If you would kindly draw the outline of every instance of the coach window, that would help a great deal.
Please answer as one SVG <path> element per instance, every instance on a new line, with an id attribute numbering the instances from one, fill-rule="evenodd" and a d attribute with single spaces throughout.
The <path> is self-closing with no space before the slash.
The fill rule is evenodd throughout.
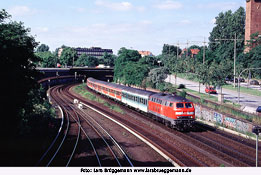
<path id="1" fill-rule="evenodd" d="M 173 107 L 173 103 L 169 103 L 171 104 L 168 106 Z"/>

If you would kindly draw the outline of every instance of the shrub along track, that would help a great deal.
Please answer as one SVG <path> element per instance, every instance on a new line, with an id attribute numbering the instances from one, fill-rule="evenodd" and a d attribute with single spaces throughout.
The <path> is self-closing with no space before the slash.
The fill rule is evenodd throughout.
<path id="1" fill-rule="evenodd" d="M 255 141 L 254 141 L 237 136 L 212 128 L 200 124 L 196 124 L 195 130 L 190 132 L 180 132 L 169 128 L 140 113 L 125 106 L 121 105 L 119 106 L 127 113 L 123 115 L 119 113 L 115 114 L 115 118 L 120 121 L 133 128 L 147 137 L 157 145 L 175 157 L 177 162 L 182 166 L 244 166 L 242 167 L 251 166 L 255 166 Z M 116 113 L 108 109 L 105 111 L 106 108 L 95 102 L 86 99 L 74 93 L 80 100 L 108 113 Z M 118 103 L 101 95 L 95 94 L 99 97 L 105 99 L 111 104 L 118 105 Z M 85 89 L 94 93 L 94 92 L 87 88 Z M 261 154 L 259 150 L 259 158 Z"/>

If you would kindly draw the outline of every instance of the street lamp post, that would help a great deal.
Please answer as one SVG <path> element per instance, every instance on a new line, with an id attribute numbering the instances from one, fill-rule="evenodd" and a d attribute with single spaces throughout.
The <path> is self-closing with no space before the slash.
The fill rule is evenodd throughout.
<path id="1" fill-rule="evenodd" d="M 221 40 L 226 41 L 230 41 L 228 40 L 234 41 L 234 87 L 235 89 L 236 81 L 236 76 L 235 78 L 236 74 L 236 47 L 237 41 L 241 41 L 244 39 L 237 39 L 237 36 L 235 32 L 235 38 L 233 39 L 215 39 L 216 41 Z"/>

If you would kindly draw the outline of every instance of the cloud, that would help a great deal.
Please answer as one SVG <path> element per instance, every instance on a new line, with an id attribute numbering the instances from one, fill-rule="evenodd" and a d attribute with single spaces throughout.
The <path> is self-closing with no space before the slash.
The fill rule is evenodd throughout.
<path id="1" fill-rule="evenodd" d="M 28 8 L 30 7 L 24 6 L 15 6 L 11 8 L 7 11 L 13 16 L 21 16 L 34 15 L 36 12 L 36 10 L 32 9 Z"/>
<path id="2" fill-rule="evenodd" d="M 168 0 L 164 1 L 153 6 L 156 8 L 163 10 L 168 10 L 179 9 L 183 7 L 183 4 L 177 1 Z"/>
<path id="3" fill-rule="evenodd" d="M 127 11 L 133 9 L 133 5 L 129 2 L 123 2 L 115 3 L 102 0 L 96 0 L 95 3 L 95 5 L 107 8 L 112 10 L 119 11 Z"/>

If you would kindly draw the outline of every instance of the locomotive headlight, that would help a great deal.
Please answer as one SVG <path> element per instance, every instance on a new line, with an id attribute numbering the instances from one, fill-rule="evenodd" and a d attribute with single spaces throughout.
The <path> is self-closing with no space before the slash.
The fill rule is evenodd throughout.
<path id="1" fill-rule="evenodd" d="M 193 115 L 195 113 L 193 112 L 187 112 L 188 115 Z"/>
<path id="2" fill-rule="evenodd" d="M 182 112 L 176 112 L 176 115 L 182 115 L 184 113 Z"/>

